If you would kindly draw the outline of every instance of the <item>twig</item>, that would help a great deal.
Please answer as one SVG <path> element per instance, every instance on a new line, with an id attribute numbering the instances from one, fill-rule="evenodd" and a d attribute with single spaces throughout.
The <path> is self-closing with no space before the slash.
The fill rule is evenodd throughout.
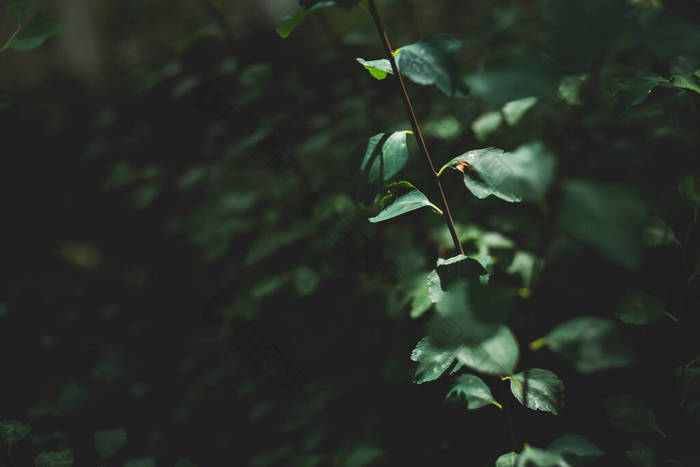
<path id="1" fill-rule="evenodd" d="M 16 30 L 15 31 L 4 45 L 0 49 L 0 53 L 1 53 L 8 49 L 12 44 L 14 40 L 19 33 L 21 31 L 22 27 L 21 23 L 19 23 Z"/>
<path id="2" fill-rule="evenodd" d="M 393 51 L 386 32 L 382 25 L 374 0 L 368 0 L 369 9 L 375 23 L 376 28 L 382 41 L 394 74 L 399 84 L 404 104 L 407 112 L 415 135 L 422 153 L 436 183 L 441 199 L 441 203 L 443 207 L 443 214 L 456 249 L 461 254 L 465 254 L 456 230 L 442 186 L 435 169 L 430 156 L 417 120 L 401 74 L 400 73 L 394 55 Z"/>

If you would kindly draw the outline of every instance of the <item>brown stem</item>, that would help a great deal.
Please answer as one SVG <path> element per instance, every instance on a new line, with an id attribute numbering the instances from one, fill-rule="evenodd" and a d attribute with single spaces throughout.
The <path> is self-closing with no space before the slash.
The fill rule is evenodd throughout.
<path id="1" fill-rule="evenodd" d="M 455 246 L 459 254 L 465 254 L 458 236 L 456 230 L 440 180 L 433 164 L 426 145 L 412 105 L 406 89 L 404 81 L 398 69 L 392 48 L 385 30 L 382 25 L 374 0 L 369 0 L 368 5 L 380 37 L 382 41 L 393 71 L 399 84 L 404 104 L 407 112 L 415 135 L 422 153 L 436 183 L 441 199 L 443 214 Z"/>

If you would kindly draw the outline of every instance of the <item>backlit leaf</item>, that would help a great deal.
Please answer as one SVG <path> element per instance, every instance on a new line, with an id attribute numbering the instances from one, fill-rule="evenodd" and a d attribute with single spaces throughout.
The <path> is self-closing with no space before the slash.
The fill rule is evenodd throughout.
<path id="1" fill-rule="evenodd" d="M 402 194 L 391 194 L 390 200 L 394 200 L 389 206 L 385 208 L 376 216 L 369 218 L 369 221 L 373 223 L 381 222 L 424 207 L 430 207 L 436 212 L 442 214 L 442 211 L 430 202 L 425 195 L 414 187 Z M 393 184 L 388 187 L 391 193 L 392 188 L 396 188 L 402 185 Z M 401 183 L 408 183 L 406 182 L 398 182 Z"/>

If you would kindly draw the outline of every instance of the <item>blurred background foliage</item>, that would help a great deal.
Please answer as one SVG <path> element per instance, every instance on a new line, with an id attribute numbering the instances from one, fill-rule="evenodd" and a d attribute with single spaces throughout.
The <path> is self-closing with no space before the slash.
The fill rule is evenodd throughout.
<path id="1" fill-rule="evenodd" d="M 443 220 L 421 211 L 384 224 L 369 224 L 375 192 L 359 169 L 369 136 L 410 128 L 391 77 L 376 82 L 354 59 L 384 57 L 367 11 L 332 8 L 313 14 L 285 41 L 274 34 L 276 20 L 296 7 L 292 0 L 106 1 L 37 2 L 68 25 L 65 33 L 32 52 L 7 51 L 0 55 L 1 197 L 4 216 L 0 289 L 1 420 L 18 420 L 31 427 L 19 441 L 3 435 L 0 465 L 31 466 L 39 452 L 72 452 L 75 465 L 305 465 L 492 465 L 498 455 L 512 449 L 503 414 L 493 407 L 474 412 L 443 404 L 447 382 L 414 385 L 411 349 L 424 334 L 429 314 L 416 291 L 438 259 L 454 255 Z M 698 76 L 691 73 L 700 68 L 700 9 L 694 0 L 475 0 L 379 0 L 379 5 L 395 48 L 437 33 L 448 33 L 463 44 L 456 57 L 466 96 L 451 99 L 435 87 L 408 86 L 437 167 L 468 149 L 491 146 L 546 151 L 556 158 L 555 188 L 545 204 L 516 205 L 470 197 L 457 174 L 446 175 L 447 195 L 466 250 L 492 256 L 494 278 L 522 290 L 508 323 L 520 339 L 524 363 L 552 369 L 566 382 L 568 405 L 559 418 L 510 407 L 518 439 L 542 447 L 563 433 L 582 433 L 607 454 L 597 465 L 628 465 L 631 442 L 653 443 L 660 459 L 692 460 L 700 400 L 675 372 L 700 355 L 693 320 L 699 305 L 697 206 L 700 202 Z M 637 288 L 655 296 L 680 323 L 665 319 L 641 328 L 625 324 L 620 330 L 638 356 L 633 366 L 591 375 L 581 374 L 548 351 L 526 352 L 524 346 L 566 319 L 582 315 L 612 317 L 614 303 Z M 617 393 L 636 393 L 652 406 L 668 438 L 622 434 L 609 423 L 600 399 Z M 636 210 L 637 203 L 678 241 L 651 240 L 647 248 L 615 227 L 619 217 Z M 573 178 L 616 187 L 597 199 L 560 194 L 562 183 Z M 417 151 L 412 147 L 404 177 L 427 191 L 432 184 Z M 574 219 L 558 229 L 551 215 L 563 202 Z M 11 21 L 1 20 L 2 43 L 15 30 Z M 513 113 L 507 102 L 533 97 Z"/>

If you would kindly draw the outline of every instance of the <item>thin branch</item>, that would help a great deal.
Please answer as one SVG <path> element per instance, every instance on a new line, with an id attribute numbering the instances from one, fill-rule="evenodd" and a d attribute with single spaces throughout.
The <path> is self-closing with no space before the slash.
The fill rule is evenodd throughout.
<path id="1" fill-rule="evenodd" d="M 382 41 L 394 74 L 399 84 L 404 104 L 407 112 L 415 135 L 422 153 L 436 183 L 441 199 L 441 203 L 443 207 L 443 214 L 456 249 L 461 254 L 465 254 L 458 236 L 440 180 L 433 164 L 426 145 L 412 105 L 406 89 L 405 84 L 394 57 L 394 53 L 385 30 L 382 25 L 374 0 L 368 0 L 369 9 L 375 23 L 376 28 Z"/>
<path id="2" fill-rule="evenodd" d="M 21 23 L 18 23 L 17 29 L 15 31 L 5 44 L 0 49 L 0 53 L 1 53 L 7 50 L 12 44 L 14 40 L 19 33 L 21 31 L 22 27 Z"/>

